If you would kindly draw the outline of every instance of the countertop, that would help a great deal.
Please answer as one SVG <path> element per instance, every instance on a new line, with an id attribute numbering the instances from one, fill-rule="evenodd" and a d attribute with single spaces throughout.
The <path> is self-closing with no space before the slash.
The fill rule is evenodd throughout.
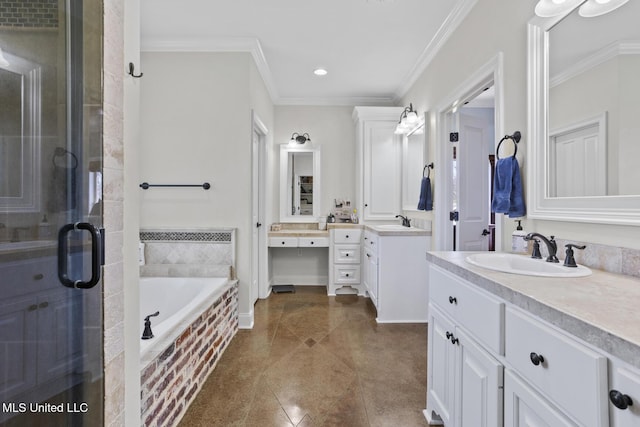
<path id="1" fill-rule="evenodd" d="M 268 237 L 329 237 L 329 233 L 328 230 L 318 230 L 296 229 L 284 229 L 277 231 L 268 231 Z"/>
<path id="2" fill-rule="evenodd" d="M 555 278 L 526 276 L 500 272 L 477 267 L 466 262 L 464 258 L 474 252 L 427 252 L 427 260 L 473 283 L 479 287 L 533 314 L 592 345 L 640 369 L 640 278 L 594 270 L 592 276 L 577 278 Z"/>

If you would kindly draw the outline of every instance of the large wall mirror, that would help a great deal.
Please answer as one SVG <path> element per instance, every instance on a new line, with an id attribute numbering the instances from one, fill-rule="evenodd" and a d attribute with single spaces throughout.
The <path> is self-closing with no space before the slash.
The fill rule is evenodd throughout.
<path id="1" fill-rule="evenodd" d="M 280 222 L 314 222 L 321 216 L 320 197 L 320 147 L 310 147 L 285 144 L 280 146 Z"/>
<path id="2" fill-rule="evenodd" d="M 11 54 L 4 52 L 0 62 L 0 136 L 0 212 L 29 212 L 38 211 L 40 200 L 39 164 L 40 160 L 41 117 L 41 69 L 38 65 Z"/>
<path id="3" fill-rule="evenodd" d="M 636 164 L 640 156 L 640 44 L 640 26 L 636 23 L 640 12 L 640 2 L 633 1 L 603 16 L 588 18 L 580 16 L 577 9 L 564 16 L 543 19 L 536 17 L 529 22 L 529 127 L 530 131 L 528 180 L 529 216 L 535 218 L 618 224 L 640 225 L 640 169 Z"/>

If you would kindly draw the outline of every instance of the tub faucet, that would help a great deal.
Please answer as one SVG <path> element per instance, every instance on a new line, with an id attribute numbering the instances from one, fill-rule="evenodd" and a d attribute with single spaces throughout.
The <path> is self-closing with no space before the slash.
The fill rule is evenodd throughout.
<path id="1" fill-rule="evenodd" d="M 159 315 L 159 311 L 156 311 L 156 312 L 145 317 L 144 322 L 144 330 L 141 339 L 150 339 L 154 337 L 154 336 L 151 329 L 151 324 L 150 317 L 154 317 Z"/>
<path id="2" fill-rule="evenodd" d="M 410 221 L 410 219 L 402 215 L 397 215 L 394 217 L 398 218 L 402 218 L 402 225 L 406 227 L 410 227 L 411 226 Z"/>
<path id="3" fill-rule="evenodd" d="M 545 243 L 547 247 L 548 251 L 548 256 L 546 260 L 548 262 L 558 263 L 559 261 L 556 255 L 557 251 L 557 244 L 555 240 L 554 241 L 554 236 L 550 236 L 550 239 L 541 234 L 536 232 L 528 233 L 524 238 L 526 240 L 535 240 L 536 236 Z"/>

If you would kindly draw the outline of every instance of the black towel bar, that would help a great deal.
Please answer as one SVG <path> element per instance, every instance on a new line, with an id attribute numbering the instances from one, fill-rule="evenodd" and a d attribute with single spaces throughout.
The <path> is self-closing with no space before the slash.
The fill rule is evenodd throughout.
<path id="1" fill-rule="evenodd" d="M 507 139 L 511 139 L 514 143 L 514 150 L 513 157 L 515 157 L 517 153 L 517 149 L 518 145 L 517 145 L 521 139 L 521 135 L 520 131 L 515 131 L 513 135 L 505 135 L 500 141 L 496 149 L 496 159 L 499 159 L 499 150 L 501 145 L 503 141 Z"/>
<path id="2" fill-rule="evenodd" d="M 151 187 L 200 187 L 204 189 L 205 190 L 209 190 L 211 187 L 210 183 L 206 182 L 202 184 L 150 184 L 146 182 L 143 182 L 143 183 L 139 185 L 142 189 L 146 190 L 150 188 Z"/>

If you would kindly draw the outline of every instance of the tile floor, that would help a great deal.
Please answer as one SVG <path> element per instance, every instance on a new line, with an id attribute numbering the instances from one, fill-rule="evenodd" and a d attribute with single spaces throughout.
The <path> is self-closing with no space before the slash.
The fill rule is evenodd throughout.
<path id="1" fill-rule="evenodd" d="M 396 427 L 428 426 L 422 413 L 426 397 L 426 324 L 376 324 L 375 310 L 369 299 L 355 296 L 326 297 L 326 287 L 296 287 L 296 294 L 272 294 L 267 300 L 259 300 L 255 307 L 255 325 L 253 330 L 240 330 L 220 360 L 180 424 L 181 427 L 202 426 L 289 426 L 310 427 L 328 426 L 357 427 L 361 426 Z"/>

